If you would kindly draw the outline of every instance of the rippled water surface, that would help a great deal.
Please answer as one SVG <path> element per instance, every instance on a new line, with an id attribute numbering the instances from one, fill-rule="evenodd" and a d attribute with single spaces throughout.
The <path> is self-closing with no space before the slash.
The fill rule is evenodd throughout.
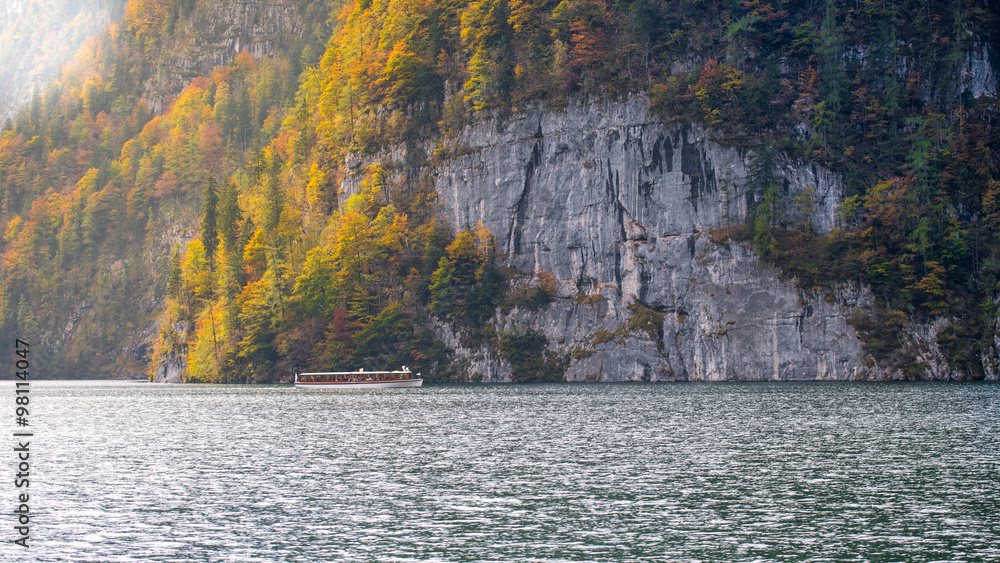
<path id="1" fill-rule="evenodd" d="M 674 384 L 433 387 L 355 392 L 298 391 L 289 387 L 185 386 L 130 383 L 32 382 L 32 547 L 26 551 L 7 542 L 0 549 L 3 561 L 914 561 L 1000 561 L 1000 386 L 984 384 Z M 0 504 L 14 507 L 13 454 L 8 452 L 0 487 Z M 14 391 L 9 382 L 0 389 L 12 414 Z M 5 439 L 12 445 L 13 416 L 4 416 Z M 14 518 L 7 509 L 3 528 L 10 537 Z"/>

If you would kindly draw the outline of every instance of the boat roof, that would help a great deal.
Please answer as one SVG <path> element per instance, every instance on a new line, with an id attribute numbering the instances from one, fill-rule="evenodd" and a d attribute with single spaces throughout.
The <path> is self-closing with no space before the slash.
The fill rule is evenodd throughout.
<path id="1" fill-rule="evenodd" d="M 409 370 L 381 371 L 370 371 L 358 370 L 360 371 L 342 372 L 307 372 L 299 373 L 299 375 L 346 375 L 369 374 L 409 374 L 413 373 Z"/>

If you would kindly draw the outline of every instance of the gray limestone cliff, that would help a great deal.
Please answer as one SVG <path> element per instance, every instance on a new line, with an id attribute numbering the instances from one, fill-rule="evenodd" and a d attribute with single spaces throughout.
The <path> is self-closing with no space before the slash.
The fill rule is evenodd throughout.
<path id="1" fill-rule="evenodd" d="M 994 326 L 995 330 L 992 344 L 983 359 L 983 365 L 985 377 L 988 380 L 996 381 L 1000 380 L 1000 317 L 998 317 L 995 322 Z M 1000 296 L 993 296 L 993 303 L 1000 306 Z"/>
<path id="2" fill-rule="evenodd" d="M 164 109 L 164 103 L 182 90 L 197 76 L 209 76 L 215 67 L 227 65 L 244 49 L 257 59 L 289 46 L 301 33 L 303 27 L 298 6 L 290 0 L 208 0 L 199 4 L 198 8 L 186 22 L 168 38 L 161 51 L 168 54 L 145 81 L 142 88 L 143 97 L 152 112 L 159 113 Z"/>
<path id="3" fill-rule="evenodd" d="M 747 222 L 747 166 L 752 154 L 713 142 L 695 125 L 666 126 L 650 112 L 647 99 L 636 97 L 624 102 L 604 101 L 571 105 L 565 110 L 529 109 L 504 122 L 488 121 L 468 127 L 437 152 L 458 155 L 435 164 L 429 172 L 438 192 L 438 215 L 457 229 L 485 225 L 494 235 L 507 264 L 529 276 L 544 269 L 556 277 L 559 299 L 538 310 L 519 308 L 493 317 L 497 331 L 535 329 L 546 335 L 549 353 L 568 360 L 567 381 L 755 380 L 814 380 L 881 379 L 901 376 L 867 357 L 862 342 L 847 320 L 857 308 L 868 308 L 873 300 L 866 288 L 852 284 L 807 292 L 760 260 L 747 244 L 714 242 L 710 231 Z M 813 205 L 785 214 L 787 224 L 808 224 L 820 234 L 834 228 L 843 185 L 837 175 L 814 164 L 783 159 L 778 169 L 787 198 L 807 197 Z M 463 347 L 461 335 L 445 322 L 437 322 L 436 331 L 454 353 L 467 378 L 482 381 L 510 381 L 512 368 L 495 349 Z M 952 378 L 935 343 L 933 326 L 914 325 L 908 337 L 928 366 L 929 377 Z M 383 163 L 399 165 L 404 157 L 401 148 L 378 156 Z M 344 180 L 344 194 L 356 192 L 361 173 Z M 349 163 L 359 172 L 365 163 L 358 159 Z"/>

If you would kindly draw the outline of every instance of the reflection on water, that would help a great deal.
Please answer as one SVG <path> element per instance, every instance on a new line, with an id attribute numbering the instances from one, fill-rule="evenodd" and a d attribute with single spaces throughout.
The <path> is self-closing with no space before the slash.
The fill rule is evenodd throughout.
<path id="1" fill-rule="evenodd" d="M 824 561 L 1000 560 L 1000 386 L 968 384 L 670 384 L 433 387 L 356 392 L 313 392 L 275 387 L 33 382 L 32 548 L 27 552 L 10 544 L 0 547 L 0 560 L 55 561 Z M 13 503 L 12 456 L 7 471 L 0 501 Z M 9 382 L 0 392 L 13 397 Z M 10 437 L 13 420 L 3 421 Z"/>

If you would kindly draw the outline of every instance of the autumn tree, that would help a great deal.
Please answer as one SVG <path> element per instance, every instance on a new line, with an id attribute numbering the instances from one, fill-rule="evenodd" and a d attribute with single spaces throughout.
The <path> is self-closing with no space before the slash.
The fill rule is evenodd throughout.
<path id="1" fill-rule="evenodd" d="M 513 76 L 513 63 L 509 17 L 509 9 L 506 0 L 475 0 L 470 2 L 466 10 L 462 15 L 462 25 L 461 38 L 469 53 L 468 78 L 464 85 L 465 99 L 476 111 L 483 111 L 497 106 L 510 89 Z"/>

